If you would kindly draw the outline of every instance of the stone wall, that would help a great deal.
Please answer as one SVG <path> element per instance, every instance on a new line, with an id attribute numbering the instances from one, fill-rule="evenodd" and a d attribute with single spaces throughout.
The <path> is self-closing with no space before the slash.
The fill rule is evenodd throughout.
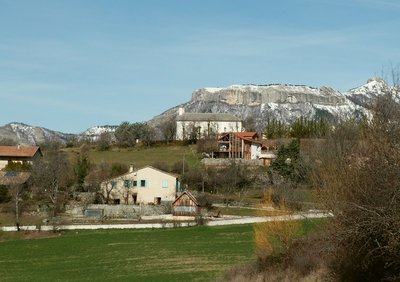
<path id="1" fill-rule="evenodd" d="M 215 166 L 224 167 L 229 166 L 232 161 L 233 161 L 240 165 L 253 166 L 263 166 L 263 160 L 259 159 L 252 160 L 236 159 L 218 158 L 220 159 L 212 158 L 205 158 L 201 160 L 201 163 L 206 166 Z"/>
<path id="2" fill-rule="evenodd" d="M 80 207 L 76 206 L 66 211 L 66 214 L 73 216 L 85 216 L 85 210 L 103 210 L 103 216 L 109 218 L 129 218 L 136 219 L 143 216 L 151 216 L 160 215 L 164 214 L 171 213 L 171 203 L 165 203 L 161 205 L 116 205 L 94 204 L 89 205 L 86 207 Z"/>
<path id="3" fill-rule="evenodd" d="M 113 218 L 137 218 L 143 216 L 150 216 L 159 215 L 167 213 L 170 213 L 171 209 L 171 203 L 167 203 L 160 205 L 89 205 L 86 209 L 102 209 L 104 217 Z"/>

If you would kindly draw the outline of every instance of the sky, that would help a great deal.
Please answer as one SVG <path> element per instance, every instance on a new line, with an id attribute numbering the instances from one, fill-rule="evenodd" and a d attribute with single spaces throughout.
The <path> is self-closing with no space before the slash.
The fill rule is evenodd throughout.
<path id="1" fill-rule="evenodd" d="M 329 86 L 342 92 L 364 84 L 371 76 L 387 76 L 391 67 L 400 63 L 400 0 L 390 0 L 188 0 L 0 0 L 0 126 L 14 121 L 69 133 L 78 133 L 97 125 L 117 125 L 124 121 L 135 122 L 146 121 L 170 108 L 190 100 L 192 92 L 202 87 L 225 87 L 234 84 L 259 84 L 282 83 L 308 85 L 314 87 Z"/>

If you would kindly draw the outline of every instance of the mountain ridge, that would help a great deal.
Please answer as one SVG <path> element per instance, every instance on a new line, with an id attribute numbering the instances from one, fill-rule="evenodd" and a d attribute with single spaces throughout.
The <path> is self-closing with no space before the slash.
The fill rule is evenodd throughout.
<path id="1" fill-rule="evenodd" d="M 366 84 L 353 88 L 346 92 L 342 93 L 330 87 L 323 86 L 319 88 L 303 85 L 281 84 L 266 84 L 262 85 L 248 84 L 236 84 L 226 87 L 207 87 L 198 89 L 193 92 L 190 101 L 169 109 L 149 120 L 148 124 L 156 129 L 157 138 L 162 139 L 161 133 L 164 122 L 177 117 L 179 107 L 184 107 L 186 112 L 209 113 L 227 113 L 232 114 L 244 120 L 251 118 L 255 118 L 257 130 L 261 131 L 268 119 L 276 119 L 286 123 L 291 123 L 300 117 L 310 118 L 321 117 L 338 119 L 357 118 L 370 115 L 369 106 L 372 100 L 379 95 L 390 91 L 390 87 L 382 78 L 374 77 L 369 79 Z M 65 143 L 74 138 L 79 140 L 83 139 L 96 140 L 100 134 L 106 132 L 113 133 L 118 125 L 109 125 L 95 126 L 77 134 L 65 133 L 40 127 L 17 122 L 13 122 L 0 127 L 0 139 L 8 138 L 22 145 L 30 145 L 39 144 L 51 140 L 56 140 Z"/>

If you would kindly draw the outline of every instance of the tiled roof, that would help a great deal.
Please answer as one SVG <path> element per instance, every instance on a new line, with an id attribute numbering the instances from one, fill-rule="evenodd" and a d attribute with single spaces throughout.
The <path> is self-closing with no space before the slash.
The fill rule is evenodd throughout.
<path id="1" fill-rule="evenodd" d="M 249 139 L 253 139 L 258 136 L 257 132 L 234 132 L 231 134 L 233 134 L 241 138 Z"/>
<path id="2" fill-rule="evenodd" d="M 256 138 L 258 138 L 258 136 L 257 132 L 227 132 L 229 133 L 224 133 L 219 136 L 218 141 L 220 142 L 224 142 L 223 140 L 224 138 L 228 138 L 230 134 L 235 136 L 241 139 L 251 142 L 261 144 L 261 142 L 260 141 L 255 139 Z M 225 142 L 229 142 L 227 139 Z"/>
<path id="3" fill-rule="evenodd" d="M 238 122 L 242 120 L 230 114 L 222 113 L 185 113 L 181 115 L 178 115 L 176 118 L 177 121 L 236 121 Z"/>
<path id="4" fill-rule="evenodd" d="M 32 157 L 39 151 L 40 155 L 41 153 L 40 148 L 36 146 L 0 146 L 0 157 Z"/>

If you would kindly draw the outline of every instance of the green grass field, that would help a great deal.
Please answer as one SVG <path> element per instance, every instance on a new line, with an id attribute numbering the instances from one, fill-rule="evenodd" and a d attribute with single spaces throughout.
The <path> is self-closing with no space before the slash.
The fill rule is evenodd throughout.
<path id="1" fill-rule="evenodd" d="M 0 281 L 142 281 L 209 281 L 217 278 L 233 265 L 255 260 L 252 225 L 239 225 L 222 227 L 196 227 L 179 229 L 90 231 L 68 232 L 54 238 L 23 240 L 15 240 L 0 242 Z"/>
<path id="2" fill-rule="evenodd" d="M 84 231 L 74 231 L 64 232 L 59 236 L 50 238 L 23 240 L 13 240 L 9 237 L 0 243 L 0 281 L 158 281 L 213 281 L 221 278 L 228 269 L 234 265 L 247 263 L 255 260 L 254 250 L 253 225 L 233 225 L 231 226 L 209 227 L 204 226 L 178 229 Z M 324 220 L 305 220 L 298 236 L 312 232 L 323 225 Z"/>
<path id="3" fill-rule="evenodd" d="M 135 168 L 140 168 L 147 165 L 151 165 L 155 162 L 160 161 L 164 162 L 170 166 L 179 161 L 185 160 L 190 166 L 195 166 L 199 164 L 199 159 L 195 146 L 163 145 L 155 145 L 157 146 L 145 147 L 141 146 L 137 148 L 114 148 L 107 151 L 101 151 L 94 149 L 90 150 L 89 155 L 90 161 L 97 164 L 103 161 L 111 163 L 117 162 L 128 165 L 133 164 Z M 71 161 L 80 149 L 76 148 L 70 148 L 65 150 L 69 153 Z"/>

